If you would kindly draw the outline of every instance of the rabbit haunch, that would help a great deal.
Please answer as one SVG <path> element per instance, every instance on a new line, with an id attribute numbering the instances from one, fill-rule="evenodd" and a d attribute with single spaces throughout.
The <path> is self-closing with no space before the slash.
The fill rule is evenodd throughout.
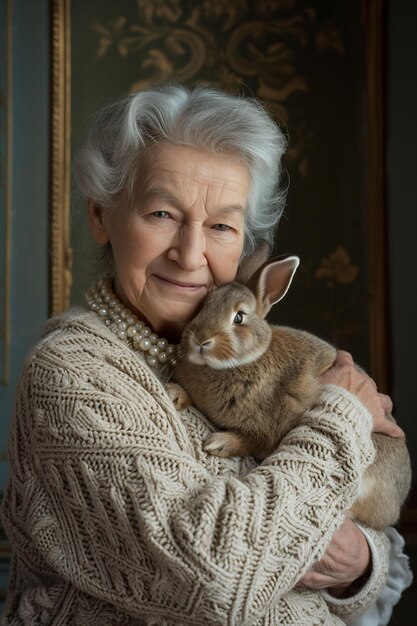
<path id="1" fill-rule="evenodd" d="M 205 450 L 211 454 L 224 457 L 250 455 L 262 459 L 274 451 L 287 433 L 300 422 L 305 411 L 313 405 L 320 392 L 319 376 L 333 364 L 336 353 L 335 348 L 310 333 L 286 327 L 271 325 L 264 319 L 272 305 L 283 298 L 289 287 L 299 262 L 298 258 L 293 256 L 266 261 L 267 248 L 262 246 L 243 263 L 234 282 L 218 287 L 209 294 L 197 316 L 184 328 L 174 379 L 178 384 L 169 384 L 169 392 L 178 409 L 193 404 L 221 430 L 212 434 L 204 444 Z M 409 489 L 411 474 L 409 455 L 403 438 L 392 438 L 379 434 L 372 434 L 376 451 L 375 461 L 364 473 L 360 494 L 349 512 L 351 516 L 369 526 L 379 529 L 396 523 Z"/>

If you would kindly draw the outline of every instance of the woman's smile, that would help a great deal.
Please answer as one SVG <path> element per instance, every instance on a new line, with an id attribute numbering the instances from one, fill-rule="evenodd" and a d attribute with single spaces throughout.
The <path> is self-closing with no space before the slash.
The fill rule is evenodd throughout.
<path id="1" fill-rule="evenodd" d="M 181 291 L 193 293 L 194 294 L 203 290 L 206 292 L 208 291 L 208 287 L 206 284 L 202 283 L 189 282 L 179 281 L 175 279 L 162 276 L 154 274 L 154 278 L 161 282 L 163 286 L 167 287 Z"/>

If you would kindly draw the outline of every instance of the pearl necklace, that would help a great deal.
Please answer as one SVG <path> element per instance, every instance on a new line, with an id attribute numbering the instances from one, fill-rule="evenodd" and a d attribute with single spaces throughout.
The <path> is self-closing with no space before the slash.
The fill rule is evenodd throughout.
<path id="1" fill-rule="evenodd" d="M 96 313 L 104 322 L 107 327 L 116 334 L 118 338 L 127 343 L 131 348 L 144 354 L 147 362 L 153 368 L 167 363 L 176 366 L 175 356 L 176 348 L 165 339 L 158 336 L 117 299 L 112 289 L 112 280 L 109 278 L 101 280 L 87 291 L 85 295 L 90 309 Z"/>

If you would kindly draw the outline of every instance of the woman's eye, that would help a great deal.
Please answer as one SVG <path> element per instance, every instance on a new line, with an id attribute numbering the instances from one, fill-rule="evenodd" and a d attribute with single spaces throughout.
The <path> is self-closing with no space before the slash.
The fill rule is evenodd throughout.
<path id="1" fill-rule="evenodd" d="M 156 211 L 152 212 L 152 216 L 159 218 L 165 218 L 169 217 L 169 213 L 168 212 L 163 210 L 158 210 L 160 211 Z"/>
<path id="2" fill-rule="evenodd" d="M 215 224 L 213 228 L 219 231 L 227 231 L 231 230 L 231 227 L 229 225 L 223 224 Z"/>
<path id="3" fill-rule="evenodd" d="M 238 311 L 235 316 L 233 321 L 234 321 L 235 324 L 241 324 L 243 321 L 244 314 L 242 311 Z"/>

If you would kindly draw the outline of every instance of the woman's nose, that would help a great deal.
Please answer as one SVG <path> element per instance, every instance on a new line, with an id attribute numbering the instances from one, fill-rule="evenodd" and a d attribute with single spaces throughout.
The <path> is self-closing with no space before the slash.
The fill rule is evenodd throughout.
<path id="1" fill-rule="evenodd" d="M 202 227 L 198 225 L 184 225 L 178 232 L 168 253 L 168 257 L 172 260 L 176 261 L 184 271 L 193 271 L 200 268 L 203 265 L 207 265 L 206 252 L 206 238 Z"/>

